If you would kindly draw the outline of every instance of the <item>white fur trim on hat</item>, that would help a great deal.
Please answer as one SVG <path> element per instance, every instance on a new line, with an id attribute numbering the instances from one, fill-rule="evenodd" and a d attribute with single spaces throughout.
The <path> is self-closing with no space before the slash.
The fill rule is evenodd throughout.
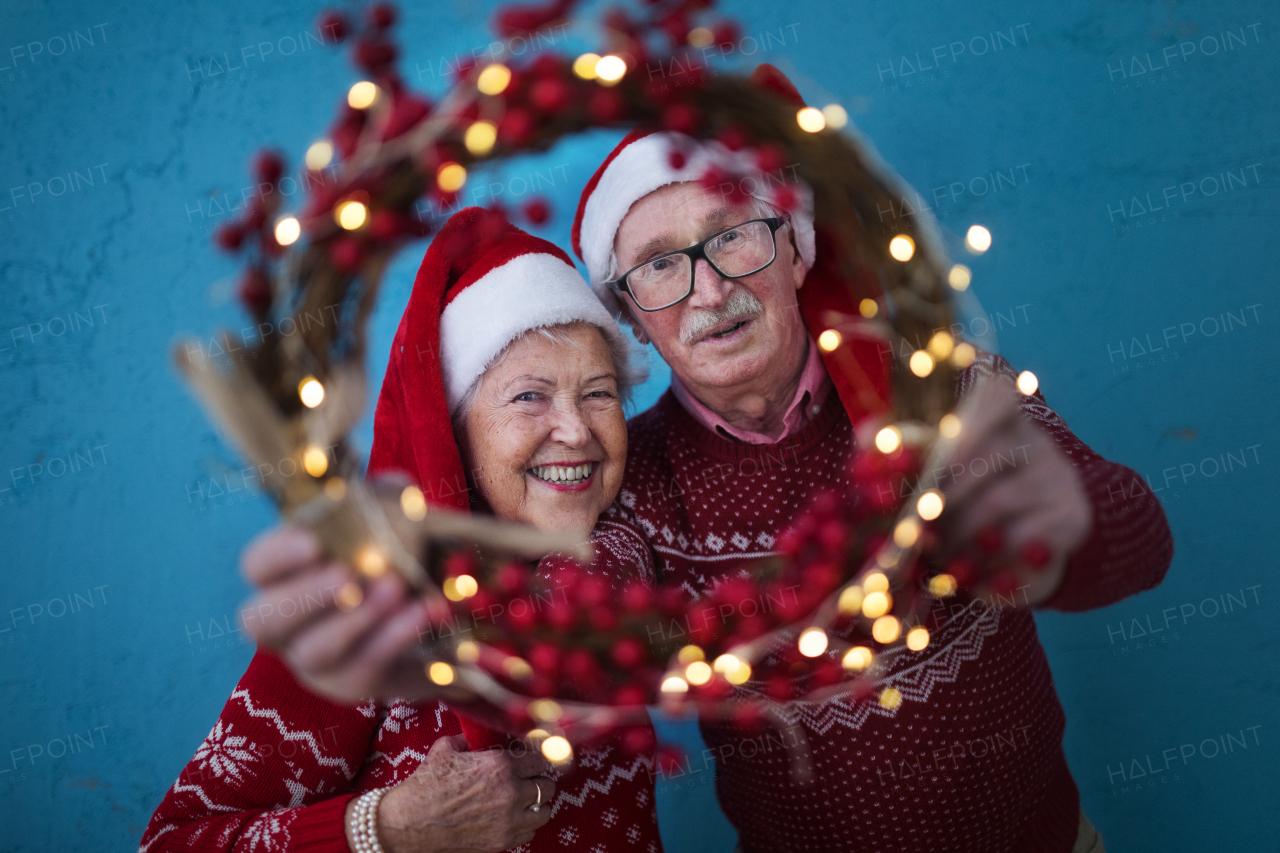
<path id="1" fill-rule="evenodd" d="M 632 205 L 653 191 L 670 184 L 699 180 L 711 166 L 719 166 L 733 174 L 759 177 L 752 184 L 760 189 L 750 195 L 771 202 L 768 191 L 770 182 L 761 176 L 749 152 L 732 152 L 717 142 L 699 142 L 679 134 L 661 131 L 640 138 L 619 152 L 602 175 L 583 210 L 580 244 L 592 287 L 602 302 L 615 314 L 621 311 L 615 293 L 602 284 L 607 280 L 617 230 Z M 806 269 L 812 266 L 815 255 L 812 194 L 806 185 L 798 186 L 800 205 L 791 215 L 797 245 Z M 673 144 L 686 153 L 686 161 L 682 169 L 674 169 L 669 162 Z"/>
<path id="2" fill-rule="evenodd" d="M 441 318 L 441 358 L 447 396 L 451 412 L 471 386 L 510 342 L 525 332 L 538 328 L 583 321 L 598 327 L 611 338 L 622 340 L 621 333 L 613 319 L 574 267 L 554 255 L 542 253 L 531 253 L 518 256 L 489 272 L 466 287 L 448 304 Z"/>

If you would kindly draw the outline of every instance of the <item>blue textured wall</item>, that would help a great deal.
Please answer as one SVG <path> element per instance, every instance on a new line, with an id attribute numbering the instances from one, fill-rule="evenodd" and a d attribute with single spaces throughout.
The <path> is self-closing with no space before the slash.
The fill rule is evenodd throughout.
<path id="1" fill-rule="evenodd" d="M 995 234 L 994 250 L 974 262 L 975 292 L 999 329 L 1002 353 L 1040 376 L 1047 398 L 1094 448 L 1143 472 L 1165 505 L 1178 540 L 1174 566 L 1162 587 L 1099 613 L 1038 618 L 1069 720 L 1066 747 L 1087 810 L 1113 850 L 1273 849 L 1280 830 L 1272 782 L 1278 756 L 1276 554 L 1277 217 L 1280 180 L 1277 7 L 1271 2 L 850 2 L 751 2 L 728 4 L 747 24 L 741 50 L 786 68 L 812 103 L 840 102 L 955 236 L 977 221 Z M 241 324 L 232 296 L 233 264 L 210 249 L 209 232 L 252 189 L 243 164 L 262 143 L 277 142 L 296 158 L 322 130 L 353 75 L 343 57 L 303 37 L 319 7 L 309 2 L 147 4 L 8 1 L 0 11 L 0 536 L 6 547 L 0 625 L 4 693 L 0 739 L 0 848 L 13 851 L 131 849 L 166 788 L 208 730 L 251 654 L 238 633 L 225 633 L 246 590 L 234 567 L 239 548 L 273 519 L 266 500 L 236 488 L 238 459 L 214 434 L 170 368 L 168 349 L 177 336 Z M 413 3 L 401 29 L 408 78 L 439 93 L 445 62 L 488 45 L 484 2 Z M 564 242 L 575 194 L 613 140 L 601 134 L 502 169 L 491 185 L 516 201 L 537 174 L 559 213 L 546 233 Z M 663 783 L 662 822 L 671 851 L 732 849 L 705 773 Z M 418 258 L 407 255 L 393 269 L 377 319 L 372 371 L 380 372 Z M 660 370 L 645 399 L 665 384 Z"/>

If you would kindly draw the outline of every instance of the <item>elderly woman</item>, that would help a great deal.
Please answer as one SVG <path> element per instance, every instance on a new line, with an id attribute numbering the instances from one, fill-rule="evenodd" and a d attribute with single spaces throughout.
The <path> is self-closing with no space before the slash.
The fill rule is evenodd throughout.
<path id="1" fill-rule="evenodd" d="M 525 749 L 467 749 L 477 733 L 439 702 L 365 701 L 359 685 L 387 676 L 362 670 L 379 652 L 352 641 L 368 633 L 397 648 L 426 626 L 425 615 L 396 576 L 375 580 L 354 610 L 337 608 L 334 593 L 351 579 L 345 566 L 325 564 L 314 536 L 287 527 L 262 538 L 243 555 L 246 575 L 266 591 L 243 611 L 244 627 L 266 648 L 284 649 L 315 691 L 353 704 L 337 704 L 305 688 L 277 656 L 260 648 L 216 724 L 155 812 L 140 850 L 499 851 L 523 845 L 522 850 L 655 851 L 661 848 L 654 809 L 652 755 L 631 753 L 616 738 L 580 751 L 572 768 L 555 770 L 536 752 Z M 587 537 L 618 492 L 627 453 L 623 402 L 637 378 L 624 337 L 562 251 L 476 208 L 457 213 L 432 241 L 395 339 L 377 410 L 370 474 L 400 470 L 417 481 L 431 504 L 492 513 L 498 517 Z M 637 576 L 652 582 L 652 561 L 628 561 Z M 421 682 L 419 666 L 406 661 L 405 684 Z M 625 547 L 614 533 L 605 547 Z"/>

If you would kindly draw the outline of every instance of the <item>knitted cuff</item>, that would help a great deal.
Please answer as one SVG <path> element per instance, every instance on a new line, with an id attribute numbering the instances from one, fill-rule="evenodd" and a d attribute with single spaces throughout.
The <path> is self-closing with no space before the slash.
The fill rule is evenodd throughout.
<path id="1" fill-rule="evenodd" d="M 297 817 L 289 828 L 291 842 L 290 849 L 296 853 L 350 853 L 345 832 L 345 814 L 348 802 L 358 795 L 349 793 L 299 809 Z"/>

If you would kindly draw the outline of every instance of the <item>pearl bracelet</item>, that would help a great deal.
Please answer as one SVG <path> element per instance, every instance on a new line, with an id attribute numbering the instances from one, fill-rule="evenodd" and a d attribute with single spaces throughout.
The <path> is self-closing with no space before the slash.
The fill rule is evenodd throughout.
<path id="1" fill-rule="evenodd" d="M 350 822 L 350 835 L 354 853 L 385 853 L 377 837 L 377 820 L 379 803 L 388 788 L 379 788 L 367 792 L 356 799 Z"/>

